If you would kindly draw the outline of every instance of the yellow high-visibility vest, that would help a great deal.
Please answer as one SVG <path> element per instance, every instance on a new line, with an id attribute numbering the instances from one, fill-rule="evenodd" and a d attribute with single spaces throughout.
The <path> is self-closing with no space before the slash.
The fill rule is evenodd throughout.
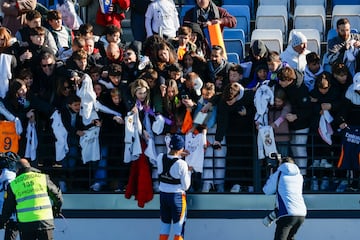
<path id="1" fill-rule="evenodd" d="M 53 215 L 51 202 L 47 192 L 47 188 L 46 175 L 41 173 L 32 172 L 28 172 L 20 175 L 13 180 L 10 184 L 10 186 L 15 196 L 17 204 L 16 206 L 18 221 L 23 223 L 30 222 L 53 219 Z"/>

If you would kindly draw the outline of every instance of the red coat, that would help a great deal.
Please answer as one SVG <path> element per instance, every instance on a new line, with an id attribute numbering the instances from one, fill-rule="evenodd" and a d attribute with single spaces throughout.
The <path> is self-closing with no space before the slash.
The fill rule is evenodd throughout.
<path id="1" fill-rule="evenodd" d="M 130 199 L 133 194 L 138 202 L 138 206 L 143 208 L 145 204 L 153 199 L 153 195 L 152 180 L 151 173 L 150 164 L 147 158 L 144 153 L 146 146 L 142 141 L 142 146 L 143 152 L 140 156 L 138 160 L 132 161 L 131 164 L 129 180 L 127 185 L 125 194 L 125 198 Z"/>
<path id="2" fill-rule="evenodd" d="M 120 12 L 115 10 L 112 12 L 107 14 L 103 14 L 100 7 L 99 6 L 96 16 L 96 23 L 102 26 L 114 25 L 120 28 L 121 28 L 121 21 L 125 19 L 125 15 L 122 11 L 122 13 L 117 13 Z M 114 5 L 114 8 L 119 8 L 124 11 L 128 9 L 130 6 L 130 0 L 112 0 L 112 4 Z"/>

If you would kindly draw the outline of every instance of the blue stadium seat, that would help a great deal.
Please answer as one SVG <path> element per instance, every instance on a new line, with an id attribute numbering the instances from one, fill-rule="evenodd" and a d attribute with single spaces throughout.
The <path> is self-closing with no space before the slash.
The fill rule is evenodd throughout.
<path id="1" fill-rule="evenodd" d="M 57 3 L 58 5 L 58 0 L 40 0 L 42 1 L 37 1 L 40 3 L 50 10 L 51 8 L 51 10 L 55 10 L 56 8 Z M 61 4 L 65 1 L 61 0 L 63 1 L 59 1 L 59 4 Z"/>
<path id="2" fill-rule="evenodd" d="M 194 7 L 196 5 L 192 4 L 188 4 L 190 5 L 182 5 L 180 9 L 180 15 L 179 13 L 180 21 L 181 26 L 183 23 L 183 19 L 187 11 Z"/>
<path id="3" fill-rule="evenodd" d="M 360 0 L 334 0 L 330 1 L 332 2 L 332 10 L 334 6 L 339 5 L 360 5 Z"/>
<path id="4" fill-rule="evenodd" d="M 244 30 L 235 28 L 237 29 L 224 28 L 223 34 L 223 38 L 226 39 L 239 39 L 246 43 L 246 40 Z"/>
<path id="5" fill-rule="evenodd" d="M 239 39 L 224 39 L 224 43 L 226 51 L 226 52 L 233 53 L 237 53 L 239 56 L 239 58 L 240 62 L 243 58 L 244 60 L 245 52 L 245 44 Z"/>
<path id="6" fill-rule="evenodd" d="M 184 0 L 183 3 L 185 5 L 194 5 L 195 4 L 195 0 Z"/>
<path id="7" fill-rule="evenodd" d="M 324 40 L 325 35 L 326 23 L 326 13 L 325 9 L 323 5 L 299 5 L 295 7 L 294 18 L 294 28 L 299 29 L 316 29 L 319 31 L 321 40 Z"/>
<path id="8" fill-rule="evenodd" d="M 327 34 L 327 39 L 326 39 L 328 43 L 329 41 L 329 40 L 337 36 L 337 32 L 336 29 L 333 28 L 329 29 L 329 30 Z"/>
<path id="9" fill-rule="evenodd" d="M 258 2 L 258 6 L 265 5 L 281 5 L 286 7 L 289 12 L 290 6 L 290 0 L 259 0 Z"/>
<path id="10" fill-rule="evenodd" d="M 237 23 L 236 28 L 241 29 L 244 31 L 246 39 L 247 40 L 249 39 L 250 29 L 250 10 L 248 6 L 246 5 L 223 5 L 222 7 L 224 8 L 232 15 L 237 19 Z"/>
<path id="11" fill-rule="evenodd" d="M 276 28 L 280 30 L 282 32 L 283 38 L 286 41 L 288 34 L 288 11 L 285 5 L 260 5 L 257 9 L 255 27 L 257 29 L 272 29 Z"/>
<path id="12" fill-rule="evenodd" d="M 329 72 L 329 73 L 333 72 L 331 70 L 331 65 L 328 60 L 328 52 L 324 53 L 324 54 L 322 58 L 322 63 L 321 63 L 324 70 L 325 71 Z"/>
<path id="13" fill-rule="evenodd" d="M 331 22 L 332 22 L 331 26 L 336 29 L 336 24 L 337 20 L 341 18 L 345 18 L 345 17 L 349 19 L 351 27 L 352 28 L 360 29 L 360 5 L 336 5 L 333 7 L 332 14 L 332 18 Z"/>
<path id="14" fill-rule="evenodd" d="M 324 6 L 325 10 L 327 5 L 327 0 L 295 0 L 294 7 L 301 5 L 320 5 Z"/>
<path id="15" fill-rule="evenodd" d="M 227 58 L 228 62 L 231 62 L 236 64 L 240 64 L 240 59 L 238 54 L 233 52 L 227 52 Z"/>
<path id="16" fill-rule="evenodd" d="M 246 5 L 248 6 L 250 10 L 251 18 L 254 19 L 255 17 L 255 13 L 254 0 L 223 0 L 223 5 Z"/>
<path id="17" fill-rule="evenodd" d="M 256 40 L 262 40 L 269 49 L 269 50 L 276 51 L 280 54 L 283 50 L 283 35 L 280 29 L 254 29 L 251 36 L 251 41 L 250 45 Z"/>

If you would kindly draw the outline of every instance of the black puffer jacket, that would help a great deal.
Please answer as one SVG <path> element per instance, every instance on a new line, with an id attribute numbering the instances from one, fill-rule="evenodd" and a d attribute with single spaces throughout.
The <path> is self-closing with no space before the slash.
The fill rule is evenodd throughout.
<path id="1" fill-rule="evenodd" d="M 290 122 L 289 125 L 290 130 L 298 130 L 310 127 L 312 112 L 311 104 L 308 90 L 303 80 L 303 76 L 300 72 L 295 70 L 296 76 L 296 81 L 294 81 L 289 85 L 283 89 L 285 92 L 292 109 L 291 113 L 297 115 L 297 119 L 293 122 Z"/>

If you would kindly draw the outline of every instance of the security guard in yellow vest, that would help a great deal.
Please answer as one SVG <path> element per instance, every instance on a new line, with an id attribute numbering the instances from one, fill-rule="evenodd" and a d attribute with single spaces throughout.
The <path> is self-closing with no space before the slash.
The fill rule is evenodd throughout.
<path id="1" fill-rule="evenodd" d="M 6 194 L 0 222 L 2 228 L 7 221 L 8 221 L 12 213 L 16 211 L 21 240 L 50 240 L 54 239 L 53 235 L 54 225 L 54 217 L 52 216 L 59 214 L 63 202 L 61 190 L 50 180 L 48 175 L 35 171 L 34 170 L 26 159 L 21 159 L 17 164 L 17 177 L 11 182 Z"/>

